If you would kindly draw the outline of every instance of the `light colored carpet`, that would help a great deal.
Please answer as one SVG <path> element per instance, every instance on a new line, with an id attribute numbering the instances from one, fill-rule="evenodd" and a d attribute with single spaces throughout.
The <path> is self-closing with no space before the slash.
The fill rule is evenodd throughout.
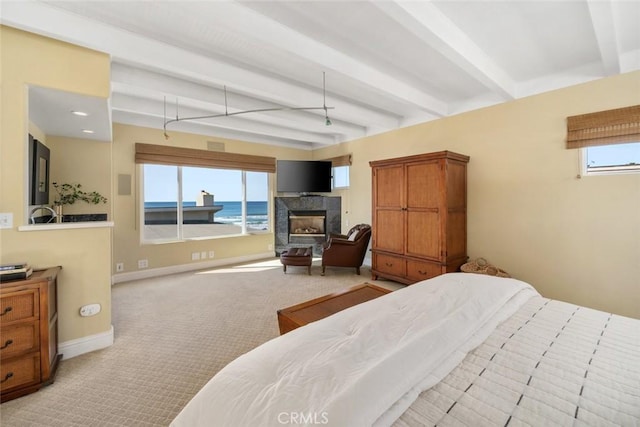
<path id="1" fill-rule="evenodd" d="M 401 286 L 392 282 L 372 282 L 369 268 L 363 267 L 361 276 L 356 275 L 354 269 L 328 268 L 326 277 L 320 276 L 319 260 L 315 260 L 311 277 L 305 267 L 290 267 L 285 275 L 278 259 L 271 259 L 261 262 L 141 280 L 115 285 L 112 290 L 112 319 L 115 331 L 115 342 L 113 346 L 61 362 L 55 382 L 35 393 L 0 405 L 0 419 L 2 426 L 167 426 L 199 389 L 219 370 L 238 356 L 279 335 L 276 310 L 368 281 L 394 290 Z"/>

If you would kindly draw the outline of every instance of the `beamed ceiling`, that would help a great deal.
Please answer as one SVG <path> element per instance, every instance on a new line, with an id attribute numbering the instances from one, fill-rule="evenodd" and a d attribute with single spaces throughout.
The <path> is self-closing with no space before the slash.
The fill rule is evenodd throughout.
<path id="1" fill-rule="evenodd" d="M 61 1 L 1 2 L 0 21 L 8 25 L 110 54 L 112 62 L 110 111 L 112 122 L 162 129 L 165 121 L 165 100 L 168 118 L 176 118 L 176 99 L 180 118 L 268 108 L 323 107 L 323 72 L 326 76 L 326 103 L 332 126 L 326 126 L 324 110 L 263 112 L 168 124 L 168 133 L 179 131 L 308 149 L 326 146 L 613 75 L 640 69 L 640 1 L 261 1 L 231 1 Z"/>

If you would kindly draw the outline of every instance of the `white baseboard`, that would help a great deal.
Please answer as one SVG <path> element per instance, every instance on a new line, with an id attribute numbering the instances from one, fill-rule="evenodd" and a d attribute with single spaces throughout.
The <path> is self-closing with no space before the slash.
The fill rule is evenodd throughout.
<path id="1" fill-rule="evenodd" d="M 97 350 L 111 346 L 114 341 L 114 329 L 112 325 L 109 331 L 60 343 L 58 346 L 58 353 L 62 355 L 64 360 Z"/>
<path id="2" fill-rule="evenodd" d="M 262 253 L 230 258 L 226 258 L 217 260 L 212 260 L 204 262 L 184 264 L 172 266 L 151 269 L 147 269 L 131 272 L 116 274 L 112 276 L 112 284 L 120 283 L 135 280 L 155 277 L 184 272 L 235 264 L 275 257 L 275 253 L 271 251 Z"/>

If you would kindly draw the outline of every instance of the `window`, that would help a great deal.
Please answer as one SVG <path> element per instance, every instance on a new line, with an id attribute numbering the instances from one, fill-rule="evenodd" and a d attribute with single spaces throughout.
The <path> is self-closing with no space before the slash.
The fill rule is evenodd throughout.
<path id="1" fill-rule="evenodd" d="M 246 224 L 247 230 L 251 232 L 262 231 L 269 231 L 268 200 L 268 174 L 261 172 L 246 172 L 246 193 L 247 203 Z"/>
<path id="2" fill-rule="evenodd" d="M 179 192 L 178 191 L 179 181 L 177 177 L 179 170 L 177 166 L 155 165 L 143 165 L 143 181 L 144 188 L 143 213 L 144 211 L 142 234 L 142 241 L 163 240 L 175 240 L 181 238 L 179 233 L 180 229 L 177 226 Z"/>
<path id="3" fill-rule="evenodd" d="M 206 238 L 269 231 L 269 173 L 275 170 L 275 159 L 227 153 L 214 153 L 209 151 L 142 144 L 136 144 L 136 162 L 142 164 L 142 240 L 148 242 L 170 241 Z"/>
<path id="4" fill-rule="evenodd" d="M 143 169 L 144 201 L 143 241 L 164 241 L 198 239 L 269 230 L 268 211 L 268 174 L 263 172 L 249 172 L 233 170 L 179 166 L 154 165 L 144 164 Z"/>
<path id="5" fill-rule="evenodd" d="M 567 117 L 567 149 L 581 148 L 581 173 L 586 175 L 593 174 L 600 174 L 640 172 L 640 105 Z"/>
<path id="6" fill-rule="evenodd" d="M 583 173 L 588 174 L 619 173 L 640 172 L 640 142 L 634 143 L 587 147 L 583 149 Z"/>
<path id="7" fill-rule="evenodd" d="M 332 189 L 344 189 L 349 188 L 350 182 L 350 166 L 352 162 L 352 155 L 348 154 L 332 158 L 324 159 L 332 162 Z"/>
<path id="8" fill-rule="evenodd" d="M 350 166 L 346 165 L 347 166 L 337 166 L 332 168 L 332 178 L 333 182 L 332 187 L 335 189 L 343 189 L 349 187 L 349 180 Z"/>

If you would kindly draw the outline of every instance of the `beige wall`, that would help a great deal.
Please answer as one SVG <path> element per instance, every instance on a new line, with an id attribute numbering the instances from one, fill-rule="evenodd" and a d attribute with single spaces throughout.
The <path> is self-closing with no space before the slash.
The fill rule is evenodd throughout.
<path id="1" fill-rule="evenodd" d="M 207 141 L 224 142 L 226 152 L 274 157 L 281 159 L 309 159 L 312 155 L 310 150 L 302 150 L 185 133 L 169 130 L 170 138 L 166 141 L 161 130 L 118 124 L 114 124 L 113 183 L 116 188 L 119 174 L 131 175 L 132 195 L 114 195 L 114 256 L 112 270 L 115 274 L 115 263 L 124 263 L 124 273 L 138 271 L 137 260 L 148 259 L 149 269 L 191 264 L 196 268 L 201 261 L 191 261 L 191 252 L 214 251 L 216 260 L 263 254 L 274 250 L 268 247 L 274 243 L 274 233 L 269 233 L 158 244 L 141 244 L 138 220 L 140 198 L 139 189 L 139 170 L 134 160 L 136 142 L 160 145 L 168 145 L 207 150 Z M 180 128 L 178 123 L 174 128 Z"/>
<path id="2" fill-rule="evenodd" d="M 107 198 L 107 203 L 95 205 L 79 202 L 64 206 L 64 214 L 107 213 L 110 219 L 111 205 L 111 158 L 112 144 L 107 142 L 100 142 L 91 140 L 48 136 L 45 143 L 51 149 L 51 172 L 50 181 L 59 183 L 82 184 L 81 189 L 86 192 L 96 191 Z M 51 187 L 50 204 L 56 197 L 56 190 Z"/>
<path id="3" fill-rule="evenodd" d="M 564 149 L 567 116 L 631 105 L 640 104 L 640 72 L 634 72 L 523 99 L 343 144 L 339 147 L 313 152 L 316 159 L 351 152 L 353 157 L 349 202 L 351 223 L 371 221 L 371 179 L 368 161 L 449 149 L 472 157 L 468 166 L 468 245 L 470 258 L 483 257 L 515 276 L 532 284 L 545 296 L 620 314 L 640 318 L 640 174 L 632 174 L 577 178 L 579 170 L 578 151 Z"/>
<path id="4" fill-rule="evenodd" d="M 59 306 L 59 341 L 64 342 L 110 331 L 111 325 L 110 273 L 111 241 L 111 228 L 41 230 L 35 231 L 18 231 L 18 227 L 26 224 L 28 195 L 27 180 L 28 131 L 42 132 L 28 122 L 27 85 L 34 85 L 98 97 L 108 98 L 110 93 L 110 58 L 104 54 L 2 26 L 0 30 L 0 51 L 2 91 L 0 121 L 0 212 L 13 213 L 13 228 L 0 230 L 0 262 L 27 261 L 37 268 L 61 264 L 63 268 L 59 276 L 58 296 Z M 79 317 L 79 307 L 89 303 L 100 303 L 103 311 L 94 317 Z M 109 171 L 109 156 L 98 160 L 94 170 Z M 54 137 L 38 135 L 50 146 L 57 143 Z M 108 173 L 102 179 L 109 181 Z M 56 159 L 59 153 L 51 153 Z"/>

